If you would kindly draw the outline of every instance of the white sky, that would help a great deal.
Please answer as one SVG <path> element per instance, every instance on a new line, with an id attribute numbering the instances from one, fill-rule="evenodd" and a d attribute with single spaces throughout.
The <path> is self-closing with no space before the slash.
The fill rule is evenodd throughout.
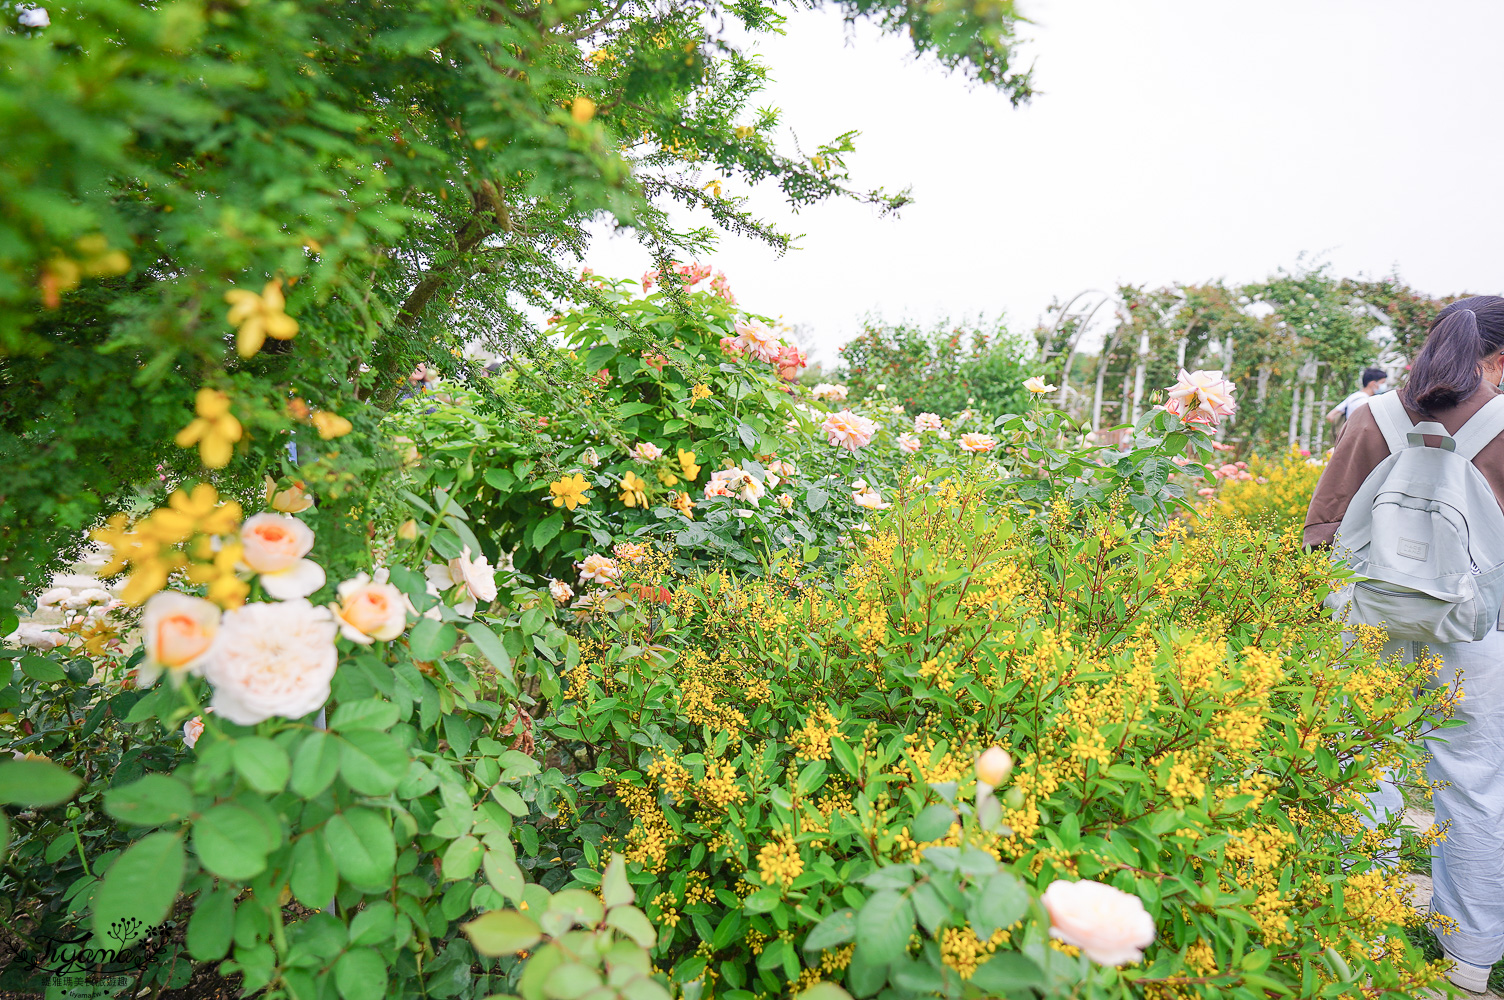
<path id="1" fill-rule="evenodd" d="M 1399 275 L 1425 292 L 1499 292 L 1504 222 L 1501 171 L 1504 166 L 1504 2 L 1453 0 L 1422 4 L 1389 0 L 1020 0 L 1040 95 L 1024 109 L 911 56 L 906 42 L 863 26 L 851 34 L 832 10 L 794 15 L 784 36 L 759 43 L 775 79 L 763 102 L 778 107 L 807 150 L 849 128 L 862 132 L 848 161 L 859 186 L 912 187 L 916 202 L 894 219 L 852 204 L 827 204 L 793 215 L 774 193 L 754 192 L 753 209 L 803 237 L 782 260 L 763 244 L 727 236 L 711 262 L 727 271 L 741 304 L 810 328 L 818 357 L 830 363 L 868 311 L 926 322 L 946 316 L 1005 312 L 1014 328 L 1030 329 L 1053 299 L 1089 288 L 1215 279 L 1256 280 L 1306 254 L 1330 260 L 1340 274 Z M 647 266 L 647 255 L 627 238 L 598 239 L 588 261 L 598 272 L 635 277 Z"/>

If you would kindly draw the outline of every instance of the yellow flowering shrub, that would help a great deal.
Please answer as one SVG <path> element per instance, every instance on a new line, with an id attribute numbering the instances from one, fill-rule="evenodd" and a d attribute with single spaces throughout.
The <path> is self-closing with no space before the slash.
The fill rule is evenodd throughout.
<path id="1" fill-rule="evenodd" d="M 1320 606 L 1334 575 L 1327 558 L 1236 518 L 1213 518 L 1191 534 L 1176 520 L 1159 537 L 1133 535 L 1116 504 L 1085 515 L 1058 500 L 1041 519 L 1013 522 L 968 488 L 948 483 L 907 496 L 862 541 L 843 578 L 816 578 L 789 564 L 746 582 L 710 572 L 678 580 L 667 606 L 604 624 L 600 642 L 586 643 L 551 733 L 563 751 L 589 754 L 578 809 L 591 823 L 559 834 L 560 852 L 581 859 L 569 877 L 592 886 L 611 850 L 624 853 L 639 902 L 660 927 L 653 959 L 672 981 L 735 1000 L 792 994 L 825 980 L 857 996 L 998 995 L 1192 997 L 1413 996 L 1437 975 L 1404 932 L 1415 923 L 1400 858 L 1382 856 L 1392 828 L 1367 831 L 1360 811 L 1381 770 L 1405 775 L 1423 739 L 1450 711 L 1460 692 L 1428 686 L 1434 663 L 1377 659 L 1381 636 L 1345 637 Z M 1138 899 L 1154 923 L 1154 940 L 1135 963 L 1098 965 L 1085 950 L 1052 939 L 1039 896 L 1055 881 L 1101 881 Z M 974 762 L 991 745 L 1001 745 L 1017 764 L 1001 785 L 979 798 Z"/>
<path id="2" fill-rule="evenodd" d="M 1248 463 L 1249 479 L 1227 479 L 1221 482 L 1216 493 L 1201 505 L 1202 512 L 1207 515 L 1237 517 L 1276 531 L 1301 528 L 1324 463 L 1314 463 L 1297 450 L 1292 450 L 1273 460 L 1256 454 Z"/>

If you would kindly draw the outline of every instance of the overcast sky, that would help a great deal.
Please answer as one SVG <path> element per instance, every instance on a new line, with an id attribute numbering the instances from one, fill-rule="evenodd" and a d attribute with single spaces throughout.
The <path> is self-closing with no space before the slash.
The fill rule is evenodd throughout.
<path id="1" fill-rule="evenodd" d="M 1255 280 L 1306 255 L 1329 260 L 1340 274 L 1399 275 L 1426 292 L 1499 292 L 1504 238 L 1504 55 L 1504 4 L 1495 0 L 1446 0 L 1426 4 L 1381 0 L 1140 0 L 1019 0 L 1033 24 L 1021 26 L 1041 93 L 1024 109 L 912 56 L 905 42 L 862 27 L 851 33 L 831 10 L 793 16 L 786 35 L 759 43 L 776 81 L 765 95 L 807 149 L 849 128 L 862 132 L 849 162 L 858 184 L 912 189 L 916 202 L 893 219 L 851 204 L 828 204 L 794 215 L 774 197 L 756 191 L 753 208 L 802 236 L 798 249 L 780 259 L 765 245 L 726 236 L 712 262 L 727 271 L 741 304 L 809 327 L 819 355 L 828 362 L 869 311 L 928 322 L 945 316 L 1005 312 L 1012 326 L 1029 329 L 1052 301 L 1088 288 L 1214 279 Z M 588 262 L 599 272 L 636 277 L 648 260 L 628 239 L 599 239 Z"/>

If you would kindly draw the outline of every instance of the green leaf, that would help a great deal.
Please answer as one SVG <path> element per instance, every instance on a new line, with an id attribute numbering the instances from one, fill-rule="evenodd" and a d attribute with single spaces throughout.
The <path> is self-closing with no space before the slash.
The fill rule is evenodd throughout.
<path id="1" fill-rule="evenodd" d="M 832 948 L 850 941 L 856 935 L 855 910 L 848 908 L 838 911 L 825 918 L 811 930 L 803 945 L 804 950 L 811 953 Z"/>
<path id="2" fill-rule="evenodd" d="M 445 851 L 442 860 L 442 871 L 444 880 L 465 880 L 470 878 L 479 870 L 483 852 L 479 839 L 471 835 L 465 835 L 453 841 Z"/>
<path id="3" fill-rule="evenodd" d="M 537 522 L 532 534 L 532 544 L 535 549 L 541 549 L 560 534 L 564 525 L 564 519 L 561 511 Z"/>
<path id="4" fill-rule="evenodd" d="M 392 904 L 385 900 L 376 900 L 367 904 L 351 921 L 349 927 L 349 940 L 351 944 L 379 946 L 392 937 L 396 923 L 396 911 Z"/>
<path id="5" fill-rule="evenodd" d="M 191 956 L 200 961 L 209 962 L 221 960 L 229 950 L 234 929 L 235 889 L 225 886 L 215 890 L 205 890 L 196 902 L 186 933 L 186 946 Z"/>
<path id="6" fill-rule="evenodd" d="M 506 680 L 515 688 L 515 682 L 512 660 L 501 641 L 489 627 L 478 621 L 466 627 L 466 634 L 476 647 Z"/>
<path id="7" fill-rule="evenodd" d="M 914 839 L 922 842 L 939 840 L 945 836 L 957 817 L 953 809 L 942 804 L 934 804 L 925 808 L 914 821 L 911 833 Z"/>
<path id="8" fill-rule="evenodd" d="M 104 809 L 111 816 L 125 823 L 146 826 L 160 825 L 186 818 L 193 810 L 193 795 L 188 786 L 176 777 L 158 774 L 149 774 L 134 782 L 107 790 L 104 795 Z"/>
<path id="9" fill-rule="evenodd" d="M 606 924 L 631 938 L 641 948 L 651 948 L 657 940 L 657 932 L 645 914 L 634 906 L 618 906 L 611 909 L 606 917 Z"/>
<path id="10" fill-rule="evenodd" d="M 399 711 L 395 704 L 381 699 L 371 698 L 346 703 L 338 706 L 330 717 L 329 729 L 342 732 L 348 730 L 388 730 L 399 721 Z"/>
<path id="11" fill-rule="evenodd" d="M 806 490 L 805 496 L 806 505 L 810 511 L 815 512 L 820 510 L 826 506 L 829 498 L 827 492 L 817 487 L 811 487 Z"/>
<path id="12" fill-rule="evenodd" d="M 1045 984 L 1044 976 L 1039 968 L 1033 961 L 1019 953 L 1010 951 L 1001 951 L 982 963 L 976 970 L 970 982 L 992 996 L 1016 996 L 1029 989 L 1042 988 Z"/>
<path id="13" fill-rule="evenodd" d="M 304 799 L 312 799 L 324 791 L 338 774 L 342 750 L 340 742 L 334 737 L 321 730 L 314 730 L 300 744 L 293 759 L 290 780 L 291 789 Z"/>
<path id="14" fill-rule="evenodd" d="M 364 730 L 357 730 L 344 734 L 341 738 L 340 773 L 346 783 L 358 793 L 374 796 L 386 795 L 394 791 L 408 770 L 409 758 L 401 742 L 387 733 Z"/>
<path id="15" fill-rule="evenodd" d="M 193 824 L 193 847 L 202 865 L 212 873 L 231 880 L 243 881 L 258 875 L 265 869 L 266 857 L 272 846 L 268 841 L 268 832 L 260 819 L 239 804 L 227 803 L 210 808 Z"/>
<path id="16" fill-rule="evenodd" d="M 355 807 L 334 815 L 324 825 L 324 840 L 341 876 L 357 888 L 370 891 L 388 888 L 396 861 L 396 847 L 392 829 L 382 815 L 370 809 Z"/>
<path id="17" fill-rule="evenodd" d="M 890 956 L 874 956 L 859 945 L 854 950 L 846 975 L 845 985 L 855 997 L 862 998 L 871 996 L 879 991 L 887 981 L 887 972 Z"/>
<path id="18" fill-rule="evenodd" d="M 372 998 L 385 996 L 388 983 L 387 967 L 377 950 L 359 947 L 346 951 L 337 961 L 334 968 L 334 978 L 336 987 L 343 1000 L 368 1000 Z"/>
<path id="19" fill-rule="evenodd" d="M 575 925 L 585 927 L 593 927 L 599 924 L 604 914 L 603 902 L 593 893 L 582 889 L 566 889 L 554 894 L 549 904 L 547 913 L 560 915 Z"/>
<path id="20" fill-rule="evenodd" d="M 543 985 L 544 996 L 556 1000 L 577 1000 L 601 985 L 601 979 L 598 972 L 580 963 L 568 962 L 557 966 L 545 979 Z"/>
<path id="21" fill-rule="evenodd" d="M 181 837 L 175 833 L 157 832 L 148 835 L 132 845 L 115 860 L 95 894 L 93 902 L 93 931 L 101 946 L 123 949 L 142 937 L 164 920 L 176 899 L 184 877 L 185 853 Z"/>
<path id="22" fill-rule="evenodd" d="M 82 783 L 80 779 L 65 769 L 49 761 L 35 760 L 13 760 L 0 764 L 0 804 L 24 806 L 34 808 L 47 808 L 61 804 L 72 798 Z"/>
<path id="23" fill-rule="evenodd" d="M 601 887 L 603 903 L 609 908 L 635 903 L 635 893 L 628 881 L 623 856 L 613 852 L 611 859 L 604 873 Z"/>
<path id="24" fill-rule="evenodd" d="M 21 658 L 21 670 L 24 675 L 40 683 L 52 683 L 66 681 L 68 676 L 61 666 L 51 659 L 29 654 Z"/>
<path id="25" fill-rule="evenodd" d="M 858 946 L 871 954 L 882 956 L 896 956 L 906 951 L 909 939 L 914 927 L 914 914 L 910 902 L 901 892 L 891 889 L 877 891 L 864 905 L 856 916 L 855 936 Z"/>
<path id="26" fill-rule="evenodd" d="M 409 638 L 410 651 L 414 659 L 421 662 L 430 662 L 436 660 L 452 648 L 457 638 L 458 632 L 452 624 L 439 622 L 425 617 L 413 628 Z"/>
<path id="27" fill-rule="evenodd" d="M 850 994 L 838 985 L 828 980 L 816 983 L 798 995 L 798 1000 L 852 1000 Z"/>
<path id="28" fill-rule="evenodd" d="M 989 878 L 982 892 L 976 896 L 968 914 L 969 923 L 980 939 L 987 940 L 997 930 L 1009 927 L 1024 916 L 1030 904 L 1030 897 L 1021 881 L 1009 872 L 998 872 Z"/>
<path id="29" fill-rule="evenodd" d="M 257 791 L 269 795 L 281 792 L 286 786 L 290 773 L 291 765 L 286 751 L 272 740 L 261 737 L 247 737 L 235 740 L 232 750 L 235 769 L 250 786 Z"/>
<path id="30" fill-rule="evenodd" d="M 541 929 L 535 920 L 523 913 L 512 910 L 496 910 L 485 914 L 472 921 L 462 924 L 461 928 L 477 951 L 482 955 L 492 957 L 511 955 L 534 946 L 542 937 Z"/>
<path id="31" fill-rule="evenodd" d="M 299 836 L 293 847 L 289 877 L 289 888 L 298 901 L 311 909 L 324 909 L 334 897 L 338 883 L 338 868 L 324 840 L 316 831 Z"/>

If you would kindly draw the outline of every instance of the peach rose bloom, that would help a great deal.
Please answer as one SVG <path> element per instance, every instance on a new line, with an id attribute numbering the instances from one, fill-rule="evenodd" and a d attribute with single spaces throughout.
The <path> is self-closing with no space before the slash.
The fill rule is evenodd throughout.
<path id="1" fill-rule="evenodd" d="M 388 572 L 385 568 L 378 568 L 374 577 L 362 573 L 338 586 L 339 603 L 331 605 L 343 636 L 365 646 L 376 640 L 388 641 L 401 635 L 407 625 L 406 608 L 402 593 L 394 586 L 387 582 Z"/>
<path id="2" fill-rule="evenodd" d="M 830 444 L 854 452 L 869 444 L 877 429 L 876 423 L 849 410 L 842 410 L 826 417 L 821 426 Z"/>
<path id="3" fill-rule="evenodd" d="M 553 599 L 560 604 L 566 603 L 573 598 L 574 594 L 572 587 L 565 582 L 560 580 L 555 579 L 550 582 L 549 587 L 550 593 Z"/>
<path id="4" fill-rule="evenodd" d="M 837 402 L 846 400 L 848 393 L 848 387 L 840 385 L 827 383 L 818 383 L 811 391 L 813 398 Z"/>
<path id="5" fill-rule="evenodd" d="M 1051 918 L 1051 936 L 1067 944 L 1076 946 L 1092 961 L 1105 966 L 1119 966 L 1142 961 L 1143 950 L 1155 941 L 1155 927 L 1140 898 L 1103 883 L 1087 880 L 1074 882 L 1058 880 L 1049 885 L 1040 899 Z"/>
<path id="6" fill-rule="evenodd" d="M 792 478 L 796 473 L 796 469 L 791 463 L 781 460 L 775 460 L 767 465 L 767 470 L 785 480 Z"/>
<path id="7" fill-rule="evenodd" d="M 312 548 L 315 534 L 306 524 L 294 517 L 280 514 L 262 513 L 247 519 L 241 528 L 242 558 L 245 564 L 261 576 L 262 586 L 271 597 L 284 600 L 306 597 L 324 585 L 325 575 L 321 567 L 304 557 Z"/>
<path id="8" fill-rule="evenodd" d="M 603 584 L 612 584 L 621 578 L 621 571 L 615 561 L 609 557 L 598 554 L 590 554 L 583 562 L 576 564 L 580 571 L 580 578 L 582 582 L 597 582 Z"/>
<path id="9" fill-rule="evenodd" d="M 964 451 L 974 453 L 985 453 L 996 447 L 996 439 L 989 435 L 974 433 L 966 433 L 961 436 L 959 443 L 960 448 Z"/>
<path id="10" fill-rule="evenodd" d="M 878 491 L 874 490 L 853 492 L 853 501 L 857 506 L 872 510 L 883 510 L 889 508 L 891 504 L 883 502 Z"/>
<path id="11" fill-rule="evenodd" d="M 1210 371 L 1202 370 L 1190 373 L 1181 368 L 1177 383 L 1168 389 L 1169 397 L 1165 405 L 1166 411 L 1181 418 L 1185 423 L 1214 426 L 1224 417 L 1232 415 L 1238 409 L 1233 397 L 1237 386 L 1224 378 L 1221 370 Z"/>
<path id="12" fill-rule="evenodd" d="M 778 360 L 782 342 L 772 330 L 749 323 L 737 323 L 735 328 L 738 335 L 736 341 L 740 348 L 763 362 L 773 363 Z"/>
<path id="13" fill-rule="evenodd" d="M 204 724 L 202 716 L 196 716 L 184 724 L 183 731 L 184 744 L 190 749 L 194 747 L 204 731 Z"/>
<path id="14" fill-rule="evenodd" d="M 914 417 L 914 429 L 916 433 L 923 433 L 927 431 L 938 431 L 942 429 L 943 425 L 941 417 L 933 412 L 922 412 Z"/>
<path id="15" fill-rule="evenodd" d="M 640 463 L 647 463 L 655 460 L 662 456 L 663 452 L 659 447 L 649 442 L 640 442 L 630 450 L 631 458 Z"/>
<path id="16" fill-rule="evenodd" d="M 919 451 L 921 446 L 920 440 L 915 434 L 909 433 L 899 434 L 897 441 L 897 446 L 901 453 L 908 454 L 913 454 Z"/>
<path id="17" fill-rule="evenodd" d="M 197 672 L 212 645 L 219 628 L 222 612 L 218 606 L 204 599 L 171 591 L 162 591 L 153 595 L 144 605 L 142 627 L 146 656 L 138 672 L 138 680 L 142 686 L 150 685 L 165 668 L 176 683 L 186 672 Z"/>

